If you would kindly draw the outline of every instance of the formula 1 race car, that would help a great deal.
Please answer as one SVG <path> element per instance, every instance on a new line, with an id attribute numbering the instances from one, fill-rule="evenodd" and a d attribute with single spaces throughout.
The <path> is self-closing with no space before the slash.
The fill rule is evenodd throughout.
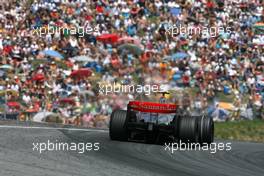
<path id="1" fill-rule="evenodd" d="M 214 124 L 211 118 L 204 115 L 193 116 L 187 113 L 182 113 L 182 111 L 178 111 L 179 109 L 178 105 L 174 103 L 165 103 L 161 98 L 159 103 L 148 101 L 141 101 L 137 100 L 129 102 L 127 106 L 127 110 L 116 110 L 111 114 L 110 121 L 109 135 L 111 140 L 126 141 L 143 141 L 147 143 L 163 144 L 169 141 L 179 142 L 180 140 L 187 143 L 198 143 L 202 144 L 205 143 L 209 144 L 213 142 L 214 136 Z"/>

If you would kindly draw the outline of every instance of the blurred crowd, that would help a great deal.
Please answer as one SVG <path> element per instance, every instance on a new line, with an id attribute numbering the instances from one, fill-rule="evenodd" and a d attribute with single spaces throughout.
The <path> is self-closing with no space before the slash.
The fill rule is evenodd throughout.
<path id="1" fill-rule="evenodd" d="M 166 85 L 167 89 L 186 88 L 193 90 L 195 95 L 193 101 L 211 102 L 222 101 L 222 96 L 232 100 L 237 112 L 244 104 L 246 109 L 252 108 L 255 117 L 264 118 L 264 31 L 264 0 L 235 1 L 219 0 L 121 0 L 101 0 L 97 1 L 89 0 L 10 0 L 5 2 L 0 2 L 0 83 L 1 103 L 9 106 L 4 108 L 11 112 L 22 112 L 35 113 L 44 110 L 60 114 L 63 118 L 64 123 L 73 123 L 73 121 L 86 126 L 106 127 L 111 113 L 115 108 L 125 108 L 128 101 L 136 98 L 131 94 L 112 94 L 107 96 L 98 93 L 98 83 L 111 84 L 115 82 L 122 84 L 149 84 Z M 167 30 L 174 25 L 190 26 L 197 27 L 201 26 L 230 28 L 230 31 L 220 31 L 213 37 L 207 34 L 184 34 L 168 35 Z M 55 32 L 40 35 L 35 31 L 48 26 L 63 28 Z M 76 29 L 89 26 L 92 30 L 88 32 L 80 31 L 70 32 L 66 29 Z M 209 107 L 208 103 L 202 104 Z"/>

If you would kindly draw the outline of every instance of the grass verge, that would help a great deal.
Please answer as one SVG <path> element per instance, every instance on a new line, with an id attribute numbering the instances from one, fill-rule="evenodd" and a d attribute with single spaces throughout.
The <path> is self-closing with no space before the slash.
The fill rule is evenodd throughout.
<path id="1" fill-rule="evenodd" d="M 256 120 L 248 121 L 244 120 L 246 121 L 231 121 L 222 123 L 218 122 L 215 123 L 215 138 L 220 139 L 236 140 L 243 141 L 249 141 L 260 142 L 264 142 L 264 120 Z"/>

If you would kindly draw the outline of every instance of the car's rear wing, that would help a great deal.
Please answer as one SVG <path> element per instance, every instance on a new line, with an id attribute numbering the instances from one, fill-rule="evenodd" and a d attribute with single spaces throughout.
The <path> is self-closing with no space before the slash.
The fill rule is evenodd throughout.
<path id="1" fill-rule="evenodd" d="M 177 105 L 175 104 L 167 104 L 151 102 L 132 101 L 130 101 L 128 105 L 128 109 L 129 108 L 133 110 L 142 112 L 159 113 L 176 113 L 177 107 Z"/>

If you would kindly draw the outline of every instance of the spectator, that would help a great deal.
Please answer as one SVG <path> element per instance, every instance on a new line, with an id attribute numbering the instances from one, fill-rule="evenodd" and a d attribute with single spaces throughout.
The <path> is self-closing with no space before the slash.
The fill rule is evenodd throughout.
<path id="1" fill-rule="evenodd" d="M 120 103 L 114 95 L 101 95 L 94 97 L 97 82 L 101 81 L 110 84 L 115 81 L 133 84 L 166 84 L 169 88 L 182 87 L 202 93 L 195 100 L 197 107 L 206 106 L 210 100 L 215 101 L 222 92 L 227 95 L 236 94 L 240 97 L 252 97 L 252 101 L 246 102 L 251 104 L 261 115 L 263 108 L 263 85 L 264 61 L 263 34 L 259 34 L 255 26 L 263 24 L 264 18 L 263 1 L 259 0 L 242 2 L 224 1 L 187 1 L 157 0 L 153 3 L 141 0 L 116 2 L 111 0 L 101 1 L 39 0 L 35 1 L 30 4 L 23 0 L 18 3 L 14 0 L 0 3 L 0 8 L 3 12 L 0 16 L 0 66 L 7 67 L 0 69 L 5 73 L 0 78 L 0 90 L 10 89 L 19 93 L 17 100 L 22 101 L 24 111 L 29 110 L 32 105 L 35 111 L 47 108 L 46 100 L 52 104 L 51 110 L 55 111 L 62 106 L 58 101 L 66 97 L 80 100 L 78 108 L 86 109 L 82 119 L 93 114 L 102 114 L 107 117 L 116 107 L 125 108 L 126 102 L 134 95 L 124 94 Z M 118 41 L 97 39 L 99 35 L 106 34 L 117 34 L 119 38 L 132 37 L 132 43 L 139 42 L 132 51 L 120 49 Z M 191 26 L 197 29 L 201 27 L 211 27 L 210 30 L 201 33 L 183 34 L 179 32 L 168 30 L 171 25 L 186 27 Z M 88 67 L 93 72 L 90 78 L 78 79 L 71 76 L 71 72 Z M 58 52 L 65 58 L 46 56 L 43 51 L 50 49 Z M 88 126 L 103 126 L 108 123 L 99 123 L 89 118 Z M 72 105 L 69 109 L 61 110 L 66 118 L 76 107 Z M 88 56 L 88 61 L 77 61 L 72 58 L 76 56 Z M 89 91 L 91 95 L 86 99 L 81 97 L 82 91 Z M 87 34 L 82 30 L 73 30 L 79 27 L 90 27 Z M 180 53 L 188 54 L 182 58 L 175 57 Z M 50 31 L 55 30 L 54 35 L 47 33 L 50 26 Z M 191 102 L 190 98 L 184 102 L 189 106 Z M 13 100 L 13 96 L 8 95 L 8 100 Z M 214 32 L 216 28 L 224 30 Z M 173 35 L 167 33 L 173 31 Z M 102 117 L 97 119 L 106 119 Z"/>

